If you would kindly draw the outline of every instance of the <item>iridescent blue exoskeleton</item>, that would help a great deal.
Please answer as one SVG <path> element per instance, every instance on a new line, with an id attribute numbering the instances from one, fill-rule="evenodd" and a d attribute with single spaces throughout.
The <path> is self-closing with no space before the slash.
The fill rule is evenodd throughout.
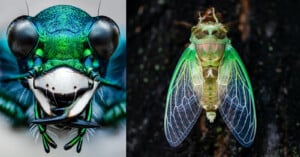
<path id="1" fill-rule="evenodd" d="M 7 39 L 1 40 L 0 47 L 0 111 L 13 119 L 15 125 L 25 124 L 33 127 L 37 127 L 41 135 L 44 147 L 46 152 L 50 152 L 50 147 L 56 148 L 58 144 L 49 136 L 48 132 L 50 128 L 67 129 L 77 128 L 78 132 L 76 136 L 64 146 L 65 151 L 77 144 L 77 152 L 81 152 L 83 138 L 88 128 L 95 128 L 100 126 L 113 124 L 118 121 L 125 118 L 126 110 L 125 75 L 126 54 L 125 53 L 125 39 L 119 29 L 118 25 L 111 19 L 105 16 L 100 16 L 92 17 L 84 11 L 78 8 L 67 5 L 58 5 L 45 9 L 34 17 L 28 16 L 21 16 L 12 21 L 7 30 Z"/>

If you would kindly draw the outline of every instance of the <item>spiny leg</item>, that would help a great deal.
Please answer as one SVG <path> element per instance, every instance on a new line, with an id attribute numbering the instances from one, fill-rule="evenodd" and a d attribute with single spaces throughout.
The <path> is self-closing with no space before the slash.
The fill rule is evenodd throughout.
<path id="1" fill-rule="evenodd" d="M 44 146 L 45 152 L 49 153 L 50 151 L 50 149 L 49 145 L 53 148 L 55 149 L 57 146 L 57 145 L 54 141 L 46 132 L 46 125 L 38 124 L 38 128 L 42 136 L 43 146 Z M 34 110 L 35 114 L 35 119 L 39 119 L 41 117 L 40 114 L 40 107 L 39 109 L 38 104 L 35 104 Z"/>
<path id="2" fill-rule="evenodd" d="M 1 78 L 0 81 L 6 82 L 7 81 L 12 81 L 26 79 L 31 78 L 35 76 L 42 71 L 41 65 L 42 63 L 42 61 L 40 57 L 35 57 L 33 62 L 32 69 L 27 72 L 23 74 L 16 74 L 8 75 L 4 77 Z"/>
<path id="3" fill-rule="evenodd" d="M 78 153 L 81 151 L 82 145 L 83 137 L 86 131 L 86 128 L 79 128 L 78 133 L 78 135 L 71 140 L 71 141 L 66 144 L 65 144 L 64 148 L 65 150 L 69 150 L 71 148 L 77 143 L 77 149 L 76 149 Z"/>
<path id="4" fill-rule="evenodd" d="M 0 91 L 0 112 L 4 114 L 12 119 L 13 119 L 13 126 L 26 125 L 27 119 L 27 117 L 24 111 L 23 110 L 17 102 L 15 101 L 3 91 Z"/>
<path id="5" fill-rule="evenodd" d="M 101 77 L 99 73 L 98 72 L 90 71 L 90 77 L 95 80 L 98 81 L 103 85 L 108 86 L 121 90 L 124 88 L 121 86 L 116 82 L 111 81 Z"/>
<path id="6" fill-rule="evenodd" d="M 78 153 L 81 151 L 82 146 L 83 136 L 85 135 L 87 128 L 80 128 L 79 127 L 77 136 L 72 139 L 71 141 L 66 144 L 65 144 L 64 148 L 65 150 L 69 150 L 71 148 L 77 143 L 77 149 L 76 149 Z M 86 118 L 85 116 L 86 121 L 90 121 L 92 116 L 92 108 L 90 103 L 87 107 L 87 111 Z"/>
<path id="7" fill-rule="evenodd" d="M 107 125 L 108 125 L 115 122 L 116 121 L 120 119 L 125 117 L 126 115 L 126 102 L 124 101 L 125 102 L 118 103 L 118 104 L 114 106 L 106 112 L 104 114 L 103 118 L 101 120 L 100 124 Z"/>
<path id="8" fill-rule="evenodd" d="M 122 89 L 122 87 L 117 84 L 103 78 L 101 76 L 99 73 L 99 72 L 94 71 L 93 68 L 94 68 L 92 64 L 93 64 L 92 57 L 90 56 L 88 56 L 85 61 L 85 63 L 84 63 L 87 68 L 86 71 L 91 79 L 101 82 L 101 84 L 113 87 L 118 89 Z"/>

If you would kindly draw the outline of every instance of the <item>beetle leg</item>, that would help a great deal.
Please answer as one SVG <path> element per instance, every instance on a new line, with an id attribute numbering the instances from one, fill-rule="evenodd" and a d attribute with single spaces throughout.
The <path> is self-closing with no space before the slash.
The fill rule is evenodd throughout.
<path id="1" fill-rule="evenodd" d="M 56 148 L 57 146 L 57 145 L 54 141 L 46 132 L 46 126 L 44 125 L 39 124 L 39 126 L 38 124 L 39 130 L 42 136 L 43 144 L 44 148 L 47 153 L 51 152 L 50 151 L 49 144 L 52 148 Z"/>
<path id="2" fill-rule="evenodd" d="M 118 83 L 110 81 L 106 79 L 102 78 L 98 72 L 91 71 L 90 73 L 90 77 L 96 81 L 100 82 L 100 84 L 113 87 L 114 88 L 119 89 L 123 89 L 123 87 L 118 84 Z"/>
<path id="3" fill-rule="evenodd" d="M 114 88 L 122 90 L 123 88 L 123 87 L 116 83 L 105 79 L 99 76 L 100 77 L 96 77 L 96 81 L 98 81 L 103 85 L 114 87 Z"/>
<path id="4" fill-rule="evenodd" d="M 46 126 L 44 125 L 38 124 L 38 128 L 40 132 L 40 133 L 42 136 L 43 145 L 45 150 L 45 152 L 49 153 L 50 151 L 50 149 L 49 144 L 52 148 L 56 148 L 57 146 L 57 145 L 51 137 L 47 134 L 46 130 Z M 35 118 L 38 119 L 39 119 L 41 115 L 40 114 L 40 110 L 37 104 L 36 103 L 34 108 L 35 112 Z"/>
<path id="5" fill-rule="evenodd" d="M 2 82 L 9 81 L 18 80 L 23 79 L 32 78 L 34 75 L 35 77 L 36 71 L 37 70 L 33 69 L 23 74 L 8 75 L 8 76 L 1 78 L 0 82 L 1 81 L 4 81 Z"/>
<path id="6" fill-rule="evenodd" d="M 105 125 L 110 124 L 124 117 L 125 117 L 126 113 L 126 102 L 121 102 L 123 103 L 120 103 L 114 106 L 106 112 L 105 112 L 103 117 L 100 122 L 100 124 L 101 124 Z"/>
<path id="7" fill-rule="evenodd" d="M 71 148 L 77 143 L 77 149 L 76 149 L 78 153 L 81 151 L 82 146 L 83 136 L 84 136 L 86 132 L 86 128 L 80 128 L 78 131 L 78 135 L 71 140 L 71 141 L 66 144 L 65 144 L 64 148 L 65 150 L 69 150 Z"/>
<path id="8" fill-rule="evenodd" d="M 0 81 L 10 81 L 15 80 L 26 79 L 31 78 L 35 76 L 36 76 L 37 73 L 41 72 L 42 69 L 41 68 L 42 61 L 41 60 L 39 57 L 36 57 L 34 60 L 34 65 L 31 70 L 30 70 L 27 72 L 23 74 L 18 74 L 10 75 L 1 79 Z"/>
<path id="9" fill-rule="evenodd" d="M 0 91 L 0 112 L 1 112 L 13 119 L 14 119 L 14 125 L 25 124 L 23 123 L 27 121 L 27 117 L 26 114 L 21 107 L 17 102 L 12 100 L 10 96 L 6 95 L 8 94 L 3 91 Z"/>
<path id="10" fill-rule="evenodd" d="M 71 141 L 66 144 L 65 144 L 64 148 L 65 150 L 69 150 L 71 148 L 77 143 L 77 149 L 76 149 L 78 153 L 81 151 L 82 146 L 83 136 L 85 135 L 87 128 L 79 128 L 78 131 L 78 135 L 71 140 Z M 87 111 L 86 118 L 85 116 L 86 121 L 91 121 L 92 113 L 92 106 L 91 104 L 87 106 Z"/>

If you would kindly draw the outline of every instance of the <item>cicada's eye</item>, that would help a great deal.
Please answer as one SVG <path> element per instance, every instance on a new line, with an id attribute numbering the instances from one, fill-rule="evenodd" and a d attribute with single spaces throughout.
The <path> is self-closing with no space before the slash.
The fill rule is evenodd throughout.
<path id="1" fill-rule="evenodd" d="M 8 44 L 10 48 L 14 55 L 18 58 L 22 58 L 28 56 L 28 55 L 37 44 L 38 40 L 38 34 L 34 25 L 29 19 L 29 16 L 21 16 L 14 20 L 8 27 L 7 33 L 8 39 Z"/>
<path id="2" fill-rule="evenodd" d="M 118 44 L 119 38 L 119 33 L 120 35 L 119 29 L 116 23 L 111 19 L 107 17 L 103 16 L 99 16 L 92 26 L 90 32 L 88 36 L 89 40 L 89 42 L 91 46 L 100 58 L 105 59 L 109 59 L 109 58 L 115 50 Z"/>
<path id="3" fill-rule="evenodd" d="M 200 30 L 202 31 L 198 31 L 195 35 L 197 39 L 201 39 L 210 34 L 208 32 L 207 30 L 204 31 Z"/>
<path id="4" fill-rule="evenodd" d="M 219 31 L 214 35 L 219 39 L 224 39 L 226 36 L 226 32 Z"/>

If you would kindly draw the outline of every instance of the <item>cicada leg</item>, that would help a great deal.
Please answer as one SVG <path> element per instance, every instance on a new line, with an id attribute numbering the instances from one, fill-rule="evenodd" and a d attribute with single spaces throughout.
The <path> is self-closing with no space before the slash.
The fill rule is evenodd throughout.
<path id="1" fill-rule="evenodd" d="M 46 125 L 38 124 L 38 128 L 40 132 L 40 133 L 42 136 L 43 145 L 46 152 L 48 153 L 50 152 L 50 148 L 49 145 L 53 148 L 55 149 L 57 146 L 57 145 L 51 137 L 47 134 L 46 129 Z M 38 119 L 41 117 L 41 112 L 39 111 L 41 111 L 38 105 L 39 104 L 35 104 L 35 118 Z"/>
<path id="2" fill-rule="evenodd" d="M 123 118 L 126 114 L 126 102 L 121 102 L 114 106 L 106 112 L 105 112 L 100 124 L 106 125 L 109 124 L 113 123 L 117 120 Z"/>
<path id="3" fill-rule="evenodd" d="M 77 136 L 72 139 L 71 141 L 66 144 L 65 144 L 64 148 L 65 150 L 69 150 L 71 148 L 77 143 L 77 149 L 76 149 L 78 153 L 81 151 L 82 146 L 83 136 L 85 135 L 87 128 L 80 128 L 79 127 Z M 90 120 L 91 122 L 92 113 L 92 109 L 91 104 L 87 106 L 87 111 L 86 115 L 85 120 L 89 122 Z"/>

